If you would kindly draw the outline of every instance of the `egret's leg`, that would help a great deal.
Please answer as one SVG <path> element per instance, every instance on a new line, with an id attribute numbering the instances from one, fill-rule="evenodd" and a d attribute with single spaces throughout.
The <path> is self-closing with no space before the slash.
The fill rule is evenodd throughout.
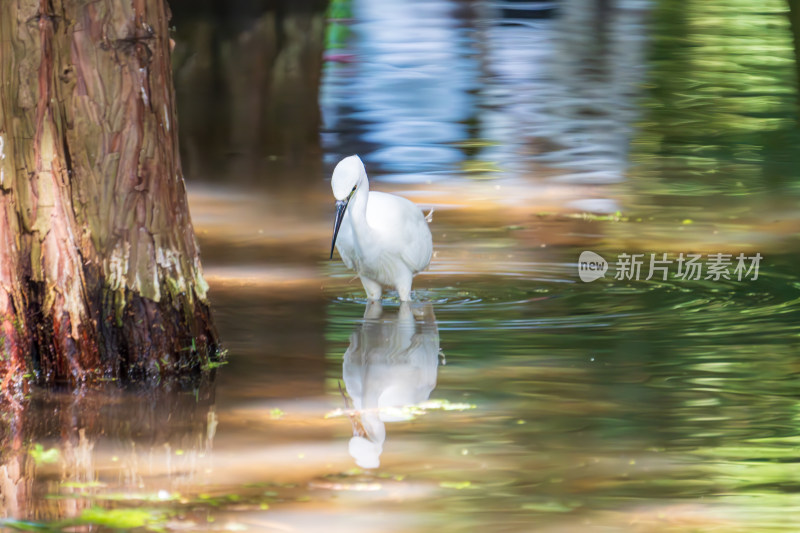
<path id="1" fill-rule="evenodd" d="M 409 324 L 414 325 L 414 314 L 411 308 L 410 302 L 406 301 L 402 301 L 398 313 L 398 324 Z"/>
<path id="2" fill-rule="evenodd" d="M 370 299 L 367 303 L 365 308 L 364 319 L 371 320 L 375 320 L 381 317 L 382 313 L 382 304 L 380 300 Z"/>
<path id="3" fill-rule="evenodd" d="M 368 300 L 380 300 L 381 298 L 382 288 L 380 284 L 374 281 L 361 276 L 360 278 L 366 292 Z"/>
<path id="4" fill-rule="evenodd" d="M 398 313 L 396 335 L 394 339 L 402 349 L 406 350 L 410 348 L 415 332 L 415 321 L 410 301 L 402 301 Z"/>
<path id="5" fill-rule="evenodd" d="M 410 295 L 413 276 L 410 272 L 406 271 L 397 275 L 396 282 L 396 287 L 400 300 L 404 302 L 410 301 Z"/>

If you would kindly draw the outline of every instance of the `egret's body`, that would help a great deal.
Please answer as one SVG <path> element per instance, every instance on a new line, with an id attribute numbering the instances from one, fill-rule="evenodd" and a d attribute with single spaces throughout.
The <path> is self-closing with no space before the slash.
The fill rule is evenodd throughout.
<path id="1" fill-rule="evenodd" d="M 418 206 L 405 198 L 385 193 L 370 191 L 368 180 L 363 164 L 358 156 L 351 156 L 342 160 L 335 168 L 332 179 L 332 189 L 337 201 L 337 214 L 333 242 L 347 267 L 356 271 L 370 300 L 380 299 L 383 285 L 397 289 L 401 301 L 409 301 L 413 276 L 428 267 L 432 254 L 432 237 L 426 220 Z"/>

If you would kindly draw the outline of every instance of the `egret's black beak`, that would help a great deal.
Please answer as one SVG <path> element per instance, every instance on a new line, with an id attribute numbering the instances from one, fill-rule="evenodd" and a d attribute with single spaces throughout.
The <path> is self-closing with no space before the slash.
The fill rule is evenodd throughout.
<path id="1" fill-rule="evenodd" d="M 350 196 L 346 200 L 342 200 L 336 201 L 336 215 L 335 220 L 333 237 L 331 246 L 330 259 L 332 258 L 337 237 L 344 215 L 350 199 Z"/>

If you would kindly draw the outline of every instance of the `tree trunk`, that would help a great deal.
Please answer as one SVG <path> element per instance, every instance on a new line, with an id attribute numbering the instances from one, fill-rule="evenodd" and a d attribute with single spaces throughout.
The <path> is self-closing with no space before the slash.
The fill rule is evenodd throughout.
<path id="1" fill-rule="evenodd" d="M 179 158 L 166 0 L 3 0 L 0 4 L 0 322 L 2 388 L 5 393 L 20 385 L 28 373 L 41 382 L 79 382 L 94 378 L 130 379 L 178 374 L 200 366 L 216 353 L 216 340 L 189 214 Z"/>

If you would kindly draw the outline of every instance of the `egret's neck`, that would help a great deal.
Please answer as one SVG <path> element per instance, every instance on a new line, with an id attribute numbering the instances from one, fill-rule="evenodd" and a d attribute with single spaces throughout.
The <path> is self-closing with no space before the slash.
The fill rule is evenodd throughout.
<path id="1" fill-rule="evenodd" d="M 362 223 L 366 223 L 366 211 L 369 194 L 369 184 L 366 175 L 362 173 L 358 182 L 356 191 L 350 201 L 349 210 L 354 220 Z M 358 228 L 360 224 L 356 223 L 353 227 Z"/>

